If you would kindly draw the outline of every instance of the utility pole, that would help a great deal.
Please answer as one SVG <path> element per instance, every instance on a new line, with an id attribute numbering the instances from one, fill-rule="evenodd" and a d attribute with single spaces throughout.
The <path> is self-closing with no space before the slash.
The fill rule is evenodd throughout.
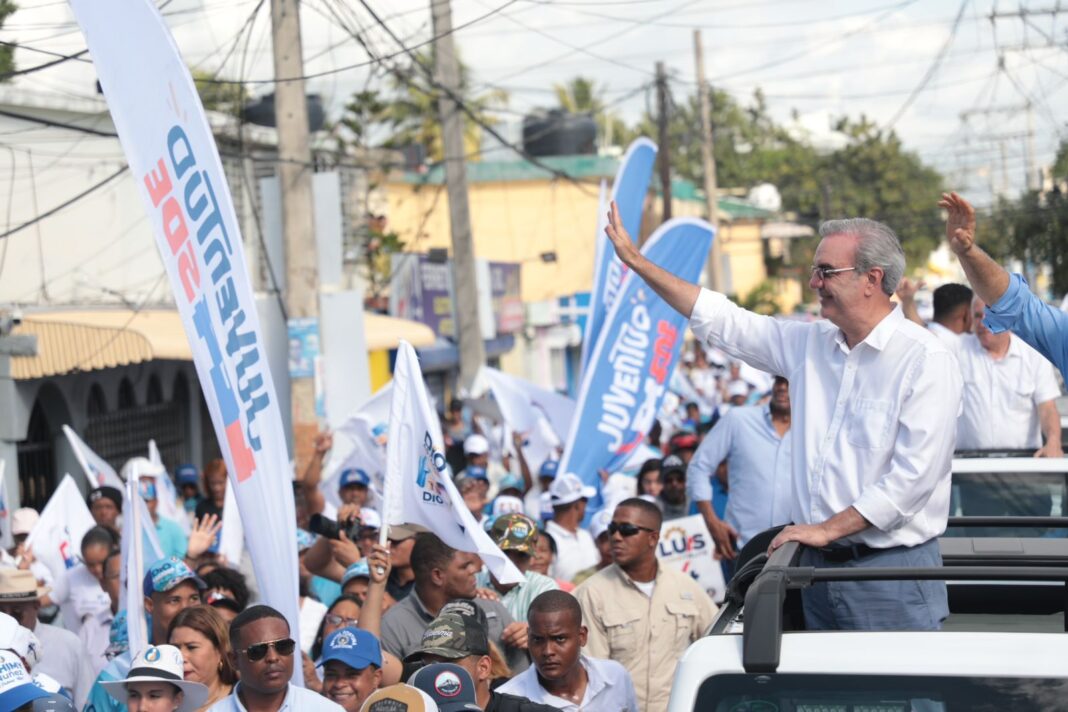
<path id="1" fill-rule="evenodd" d="M 275 108 L 279 159 L 278 174 L 282 207 L 282 225 L 286 264 L 285 300 L 289 321 L 310 319 L 315 326 L 311 333 L 318 334 L 318 262 L 313 208 L 312 169 L 307 110 L 304 86 L 302 50 L 298 0 L 271 0 L 272 37 L 275 78 L 280 80 L 275 85 Z M 303 472 L 303 463 L 311 454 L 318 427 L 315 406 L 314 376 L 290 377 L 294 455 L 299 472 Z"/>
<path id="2" fill-rule="evenodd" d="M 711 88 L 706 84 L 701 31 L 698 29 L 694 31 L 694 44 L 696 71 L 700 104 L 702 162 L 704 175 L 704 187 L 709 221 L 715 230 L 715 235 L 709 257 L 708 267 L 706 272 L 710 289 L 718 291 L 723 290 L 722 255 L 722 236 L 719 231 L 718 212 L 718 193 L 713 130 L 711 120 Z"/>
<path id="3" fill-rule="evenodd" d="M 663 62 L 656 62 L 656 76 L 658 115 L 658 163 L 660 178 L 662 186 L 662 223 L 670 220 L 672 216 L 671 167 L 671 158 L 670 153 L 668 92 L 666 68 Z"/>
<path id="4" fill-rule="evenodd" d="M 442 132 L 445 177 L 449 208 L 453 264 L 453 279 L 456 302 L 454 306 L 460 355 L 460 382 L 462 388 L 470 390 L 480 367 L 485 364 L 485 351 L 479 321 L 475 258 L 469 211 L 466 171 L 466 161 L 463 131 L 464 116 L 454 97 L 460 97 L 459 69 L 453 42 L 450 0 L 431 0 L 433 35 L 438 38 L 434 44 L 435 56 L 434 71 L 435 81 L 441 89 L 438 101 Z"/>

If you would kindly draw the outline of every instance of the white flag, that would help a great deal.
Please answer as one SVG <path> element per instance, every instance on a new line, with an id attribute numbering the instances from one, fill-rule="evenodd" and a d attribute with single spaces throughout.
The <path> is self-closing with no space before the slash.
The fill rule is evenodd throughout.
<path id="1" fill-rule="evenodd" d="M 10 508 L 8 507 L 5 486 L 6 460 L 0 460 L 0 546 L 6 549 L 13 547 L 13 540 L 10 531 Z"/>
<path id="2" fill-rule="evenodd" d="M 392 397 L 392 384 L 388 383 L 351 413 L 348 417 L 334 432 L 334 442 L 329 461 L 325 465 L 319 488 L 326 501 L 335 507 L 340 507 L 339 484 L 341 473 L 346 469 L 353 467 L 364 470 L 371 478 L 370 495 L 367 506 L 380 511 L 386 460 L 386 445 L 389 415 Z"/>
<path id="3" fill-rule="evenodd" d="M 189 518 L 183 506 L 179 503 L 177 489 L 171 476 L 166 470 L 154 438 L 148 441 L 148 458 L 156 468 L 154 472 L 156 484 L 158 501 L 158 511 L 160 515 L 178 524 L 187 538 L 191 530 Z"/>
<path id="4" fill-rule="evenodd" d="M 63 431 L 66 436 L 79 463 L 83 469 L 90 487 L 95 488 L 103 486 L 110 486 L 122 490 L 124 485 L 122 480 L 111 465 L 97 454 L 67 425 L 63 425 Z"/>
<path id="5" fill-rule="evenodd" d="M 139 585 L 151 564 L 163 558 L 162 548 L 159 542 L 157 533 L 146 505 L 140 493 L 139 478 L 150 473 L 137 472 L 140 460 L 135 458 L 130 461 L 129 472 L 123 491 L 122 525 L 123 529 L 120 545 L 122 553 L 122 572 L 135 570 L 130 567 L 131 543 L 136 537 L 133 533 L 140 529 L 141 533 L 140 542 L 141 550 L 138 555 L 142 562 L 140 573 L 133 577 Z M 125 602 L 125 587 L 120 594 L 121 601 Z M 139 525 L 135 527 L 135 518 Z M 134 508 L 138 510 L 135 517 Z"/>
<path id="6" fill-rule="evenodd" d="M 384 518 L 388 525 L 415 524 L 430 530 L 451 548 L 478 554 L 496 579 L 502 583 L 521 583 L 525 577 L 485 533 L 465 506 L 448 473 L 439 419 L 431 406 L 414 349 L 409 343 L 401 340 L 397 353 L 394 375 L 387 447 Z"/>
<path id="7" fill-rule="evenodd" d="M 244 549 L 243 524 L 233 487 L 228 482 L 225 494 L 222 519 L 223 525 L 218 537 L 219 544 L 218 551 L 225 559 L 228 565 L 234 568 L 239 567 Z"/>
<path id="8" fill-rule="evenodd" d="M 145 546 L 145 536 L 138 536 L 136 532 L 145 530 L 145 520 L 151 525 L 151 521 L 139 491 L 138 477 L 129 477 L 124 490 L 124 530 L 122 538 L 122 573 L 125 580 L 121 590 L 123 599 L 120 604 L 127 613 L 127 629 L 129 650 L 144 650 L 148 644 L 147 622 L 145 617 L 143 583 L 146 569 L 163 557 L 156 542 L 155 558 L 146 555 Z"/>
<path id="9" fill-rule="evenodd" d="M 66 581 L 67 571 L 78 564 L 81 541 L 87 531 L 96 524 L 72 476 L 66 474 L 40 514 L 40 518 L 27 538 L 27 545 L 32 547 L 35 558 L 47 567 L 56 581 Z"/>

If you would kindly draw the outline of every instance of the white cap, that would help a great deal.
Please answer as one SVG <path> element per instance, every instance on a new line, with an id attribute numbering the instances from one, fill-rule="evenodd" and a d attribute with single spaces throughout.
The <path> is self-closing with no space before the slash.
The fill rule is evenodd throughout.
<path id="1" fill-rule="evenodd" d="M 595 541 L 602 534 L 606 532 L 611 521 L 614 512 L 613 509 L 605 508 L 596 513 L 591 519 L 590 524 L 590 532 Z"/>
<path id="2" fill-rule="evenodd" d="M 636 496 L 637 492 L 637 478 L 623 473 L 615 473 L 610 476 L 603 486 L 601 491 L 602 497 L 605 503 L 605 510 L 613 511 L 617 504 L 625 499 Z"/>
<path id="3" fill-rule="evenodd" d="M 524 513 L 524 508 L 523 501 L 518 497 L 507 495 L 500 495 L 493 502 L 491 516 L 496 517 L 504 514 L 517 513 Z"/>
<path id="4" fill-rule="evenodd" d="M 487 454 L 489 450 L 489 442 L 484 436 L 477 434 L 472 434 L 465 439 L 464 444 L 464 455 L 480 455 Z"/>
<path id="5" fill-rule="evenodd" d="M 41 644 L 33 632 L 19 624 L 15 618 L 0 612 L 0 648 L 13 652 L 24 661 L 31 669 L 38 663 L 42 650 Z"/>
<path id="6" fill-rule="evenodd" d="M 111 696 L 124 704 L 127 700 L 127 685 L 132 682 L 156 682 L 163 681 L 178 687 L 183 693 L 183 701 L 176 712 L 191 712 L 202 707 L 209 694 L 208 688 L 203 684 L 185 680 L 183 658 L 178 648 L 171 645 L 150 646 L 133 657 L 126 679 L 109 681 L 100 683 Z"/>
<path id="7" fill-rule="evenodd" d="M 596 488 L 585 486 L 580 478 L 575 473 L 566 473 L 555 478 L 549 488 L 551 502 L 554 507 L 570 504 L 581 499 L 588 499 L 596 496 Z"/>
<path id="8" fill-rule="evenodd" d="M 128 481 L 133 476 L 140 477 L 156 477 L 167 474 L 162 465 L 154 464 L 146 457 L 137 456 L 126 461 L 120 472 L 120 476 L 124 481 Z"/>
<path id="9" fill-rule="evenodd" d="M 727 388 L 728 398 L 739 396 L 746 397 L 749 395 L 750 387 L 748 383 L 743 380 L 738 379 L 730 382 Z"/>
<path id="10" fill-rule="evenodd" d="M 20 535 L 29 534 L 39 519 L 39 513 L 35 510 L 31 508 L 19 508 L 14 511 L 11 516 L 11 535 Z"/>
<path id="11" fill-rule="evenodd" d="M 360 511 L 361 526 L 377 529 L 381 529 L 382 525 L 382 520 L 381 515 L 375 510 L 364 506 Z"/>

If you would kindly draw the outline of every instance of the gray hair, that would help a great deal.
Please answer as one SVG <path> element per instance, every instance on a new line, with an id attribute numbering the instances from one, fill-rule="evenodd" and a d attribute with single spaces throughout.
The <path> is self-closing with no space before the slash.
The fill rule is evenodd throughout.
<path id="1" fill-rule="evenodd" d="M 864 218 L 851 218 L 825 221 L 819 226 L 819 236 L 824 237 L 839 234 L 852 234 L 858 238 L 855 261 L 855 267 L 858 273 L 865 273 L 877 266 L 883 270 L 882 291 L 888 296 L 892 296 L 905 272 L 905 255 L 899 239 L 893 230 L 886 225 L 876 221 Z"/>

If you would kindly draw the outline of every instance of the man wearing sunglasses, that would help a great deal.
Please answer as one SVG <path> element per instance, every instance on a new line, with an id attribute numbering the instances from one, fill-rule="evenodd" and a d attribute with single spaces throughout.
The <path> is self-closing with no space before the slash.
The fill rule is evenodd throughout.
<path id="1" fill-rule="evenodd" d="M 239 673 L 240 680 L 229 696 L 221 700 L 210 708 L 211 712 L 291 712 L 304 711 L 343 712 L 344 708 L 316 692 L 292 685 L 290 681 L 293 671 L 296 642 L 291 636 L 289 623 L 280 612 L 266 605 L 254 605 L 239 613 L 231 623 L 229 630 L 232 649 L 228 653 L 232 663 Z"/>
<path id="2" fill-rule="evenodd" d="M 817 296 L 824 321 L 805 323 L 758 315 L 738 307 L 723 295 L 682 280 L 644 258 L 626 233 L 614 204 L 607 232 L 620 259 L 677 311 L 687 317 L 697 338 L 764 371 L 782 375 L 789 380 L 792 409 L 792 525 L 785 528 L 770 545 L 773 550 L 792 540 L 802 544 L 801 565 L 824 567 L 937 567 L 942 564 L 937 538 L 945 531 L 949 511 L 951 464 L 964 386 L 956 360 L 946 346 L 927 330 L 908 320 L 891 299 L 905 271 L 905 254 L 895 233 L 886 225 L 859 217 L 822 223 L 809 285 Z M 811 629 L 938 630 L 948 613 L 947 587 L 941 581 L 820 582 L 801 592 L 806 626 Z"/>
<path id="3" fill-rule="evenodd" d="M 611 659 L 619 662 L 630 672 L 641 711 L 649 712 L 666 711 L 677 660 L 691 643 L 701 637 L 710 626 L 717 608 L 703 589 L 689 576 L 670 567 L 660 566 L 656 556 L 663 516 L 655 504 L 640 498 L 631 498 L 622 501 L 615 509 L 608 530 L 614 563 L 593 576 L 576 589 L 575 595 L 581 606 L 588 630 L 585 652 L 590 657 Z"/>

